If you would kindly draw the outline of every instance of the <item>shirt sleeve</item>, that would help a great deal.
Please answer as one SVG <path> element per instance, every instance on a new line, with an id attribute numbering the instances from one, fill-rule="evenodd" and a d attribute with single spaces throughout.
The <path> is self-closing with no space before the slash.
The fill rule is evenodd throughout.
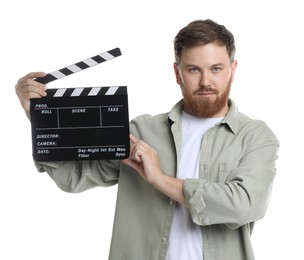
<path id="1" fill-rule="evenodd" d="M 229 172 L 227 179 L 222 183 L 215 183 L 202 179 L 186 179 L 184 183 L 184 194 L 188 203 L 191 216 L 195 223 L 202 226 L 217 224 L 223 224 L 232 229 L 257 220 L 263 217 L 266 212 L 270 198 L 274 178 L 276 174 L 275 162 L 278 156 L 279 142 L 269 128 L 264 128 L 256 138 L 252 139 L 245 154 L 243 156 L 239 164 Z"/>
<path id="2" fill-rule="evenodd" d="M 105 187 L 114 185 L 118 182 L 120 162 L 115 160 L 111 161 L 101 161 L 96 160 L 92 161 L 82 161 L 48 162 L 39 162 L 35 161 L 36 168 L 40 172 L 47 172 L 60 189 L 64 191 L 73 193 L 77 193 L 99 186 Z"/>

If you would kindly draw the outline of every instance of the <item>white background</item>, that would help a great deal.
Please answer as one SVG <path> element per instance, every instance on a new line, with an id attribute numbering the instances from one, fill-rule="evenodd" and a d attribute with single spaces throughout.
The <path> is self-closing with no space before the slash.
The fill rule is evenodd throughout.
<path id="1" fill-rule="evenodd" d="M 238 68 L 231 95 L 241 111 L 253 118 L 263 119 L 272 128 L 281 141 L 280 156 L 277 167 L 278 172 L 269 209 L 265 218 L 257 222 L 252 238 L 257 260 L 282 259 L 303 259 L 303 173 L 303 102 L 303 28 L 304 20 L 300 0 L 281 1 L 277 0 L 235 1 L 220 0 L 216 1 L 188 0 L 143 1 L 138 0 L 104 1 L 67 1 L 9 0 L 0 3 L 1 108 L 0 158 L 1 162 L 0 195 L 0 259 L 10 260 L 25 259 L 37 260 L 66 259 L 85 259 L 96 260 L 107 259 L 111 235 L 117 188 L 98 188 L 79 194 L 68 194 L 60 191 L 47 175 L 37 173 L 32 161 L 30 127 L 16 96 L 14 86 L 20 77 L 31 71 L 41 71 L 50 72 L 119 46 L 123 52 L 122 56 L 87 70 L 49 84 L 49 88 L 56 87 L 80 87 L 118 85 L 128 85 L 130 118 L 146 113 L 155 114 L 168 111 L 181 97 L 179 87 L 175 82 L 173 70 L 173 39 L 178 31 L 192 20 L 210 18 L 226 26 L 236 36 Z"/>

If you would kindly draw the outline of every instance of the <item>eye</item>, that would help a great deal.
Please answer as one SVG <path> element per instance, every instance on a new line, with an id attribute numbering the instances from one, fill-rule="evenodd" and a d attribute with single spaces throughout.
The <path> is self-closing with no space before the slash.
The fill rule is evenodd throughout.
<path id="1" fill-rule="evenodd" d="M 216 66 L 212 68 L 212 71 L 216 73 L 217 72 L 221 71 L 222 69 L 222 67 L 218 66 Z"/>
<path id="2" fill-rule="evenodd" d="M 189 72 L 194 73 L 198 73 L 199 71 L 199 69 L 195 67 L 191 67 L 190 69 L 189 67 Z"/>

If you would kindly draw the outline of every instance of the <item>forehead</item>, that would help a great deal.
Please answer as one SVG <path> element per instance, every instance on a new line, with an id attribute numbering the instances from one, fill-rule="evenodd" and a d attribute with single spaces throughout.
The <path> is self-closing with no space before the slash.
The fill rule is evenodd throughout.
<path id="1" fill-rule="evenodd" d="M 192 47 L 183 49 L 181 56 L 181 64 L 186 65 L 190 64 L 197 65 L 210 65 L 219 63 L 223 63 L 225 64 L 230 62 L 229 55 L 228 53 L 225 45 L 220 45 L 216 43 L 209 43 L 209 44 Z"/>

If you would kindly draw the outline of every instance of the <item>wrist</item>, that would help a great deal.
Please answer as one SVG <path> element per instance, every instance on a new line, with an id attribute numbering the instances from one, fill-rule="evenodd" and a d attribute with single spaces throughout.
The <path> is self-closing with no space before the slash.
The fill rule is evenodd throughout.
<path id="1" fill-rule="evenodd" d="M 175 201 L 183 205 L 187 206 L 186 200 L 184 195 L 183 188 L 184 180 L 176 178 L 169 176 L 164 173 L 163 174 L 158 176 L 155 180 L 155 181 L 152 185 L 157 189 Z"/>
<path id="2" fill-rule="evenodd" d="M 151 184 L 157 189 L 160 190 L 162 190 L 165 185 L 165 178 L 168 177 L 165 173 L 161 171 L 159 174 L 158 173 Z"/>

